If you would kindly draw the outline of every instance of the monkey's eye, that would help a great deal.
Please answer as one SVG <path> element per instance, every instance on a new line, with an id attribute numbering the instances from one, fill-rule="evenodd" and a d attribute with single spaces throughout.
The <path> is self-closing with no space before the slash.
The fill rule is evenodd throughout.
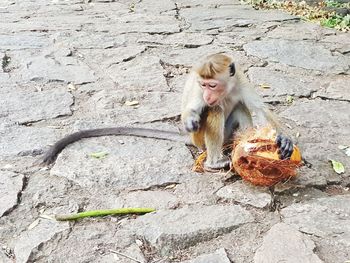
<path id="1" fill-rule="evenodd" d="M 202 88 L 206 88 L 206 84 L 204 83 L 199 83 L 199 84 Z"/>
<path id="2" fill-rule="evenodd" d="M 203 89 L 208 89 L 213 90 L 217 89 L 218 85 L 218 83 L 212 82 L 199 82 L 199 84 L 202 88 Z"/>

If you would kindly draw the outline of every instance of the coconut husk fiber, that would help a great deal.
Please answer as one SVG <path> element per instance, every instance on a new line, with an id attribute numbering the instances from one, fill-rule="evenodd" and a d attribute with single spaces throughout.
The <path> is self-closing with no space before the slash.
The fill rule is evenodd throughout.
<path id="1" fill-rule="evenodd" d="M 280 160 L 278 151 L 279 147 L 275 142 L 276 138 L 276 131 L 270 127 L 266 127 L 258 129 L 253 129 L 236 136 L 233 144 L 231 157 L 232 161 L 232 168 L 242 179 L 250 182 L 255 185 L 264 186 L 272 186 L 279 182 L 287 180 L 296 176 L 297 174 L 297 169 L 301 164 L 301 156 L 300 151 L 297 146 L 294 146 L 294 150 L 290 159 L 284 160 Z M 204 151 L 197 159 L 193 170 L 199 172 L 204 172 L 203 165 L 205 160 L 206 154 Z"/>
<path id="2" fill-rule="evenodd" d="M 278 152 L 279 148 L 275 141 L 276 139 L 276 131 L 269 127 L 264 127 L 266 128 L 257 129 L 246 132 L 238 137 L 234 143 L 232 155 L 232 165 L 235 171 L 245 180 L 250 182 L 255 185 L 266 186 L 272 186 L 279 182 L 287 180 L 297 175 L 297 169 L 301 164 L 301 156 L 300 151 L 297 146 L 294 145 L 294 149 L 290 158 L 285 160 L 280 160 Z"/>

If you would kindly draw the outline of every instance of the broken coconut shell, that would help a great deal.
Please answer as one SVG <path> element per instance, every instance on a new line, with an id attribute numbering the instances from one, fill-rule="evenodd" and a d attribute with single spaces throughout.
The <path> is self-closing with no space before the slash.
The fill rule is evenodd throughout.
<path id="1" fill-rule="evenodd" d="M 298 147 L 294 146 L 294 150 L 290 159 L 284 160 L 280 160 L 278 152 L 279 148 L 275 141 L 276 137 L 276 131 L 268 127 L 267 127 L 247 132 L 237 138 L 235 142 L 232 154 L 232 165 L 234 169 L 243 179 L 248 181 L 255 185 L 266 186 L 271 186 L 281 181 L 287 180 L 298 175 L 296 170 L 301 164 L 301 155 Z"/>

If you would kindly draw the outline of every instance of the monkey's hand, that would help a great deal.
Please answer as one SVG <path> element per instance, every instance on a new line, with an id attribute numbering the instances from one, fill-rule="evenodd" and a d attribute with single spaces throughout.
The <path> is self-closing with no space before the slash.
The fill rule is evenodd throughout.
<path id="1" fill-rule="evenodd" d="M 187 132 L 195 132 L 199 130 L 200 126 L 200 116 L 197 112 L 193 111 L 192 111 L 190 115 L 184 120 L 184 125 Z"/>
<path id="2" fill-rule="evenodd" d="M 281 159 L 288 159 L 291 157 L 294 148 L 292 140 L 287 137 L 283 135 L 279 134 L 276 139 L 276 142 L 279 147 L 279 154 Z"/>

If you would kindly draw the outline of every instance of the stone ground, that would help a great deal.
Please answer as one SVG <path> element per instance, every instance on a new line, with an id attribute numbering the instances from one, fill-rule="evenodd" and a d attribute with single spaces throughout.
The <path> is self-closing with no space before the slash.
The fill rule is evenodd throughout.
<path id="1" fill-rule="evenodd" d="M 350 35 L 323 28 L 277 10 L 255 10 L 235 0 L 142 0 L 138 1 L 120 0 L 35 0 L 1 0 L 0 5 L 0 56 L 2 60 L 0 81 L 0 262 L 14 262 L 219 262 L 320 262 L 343 263 L 350 260 L 350 159 L 338 145 L 350 146 Z M 48 146 L 63 136 L 79 129 L 101 126 L 134 125 L 175 130 L 179 128 L 179 107 L 182 87 L 190 65 L 203 55 L 226 51 L 235 57 L 258 91 L 277 113 L 286 127 L 286 133 L 293 137 L 312 166 L 302 168 L 298 179 L 277 187 L 272 201 L 268 189 L 252 187 L 238 178 L 220 174 L 198 174 L 191 172 L 193 158 L 189 149 L 180 143 L 129 137 L 108 137 L 84 140 L 71 145 L 61 153 L 53 166 L 48 169 L 34 165 Z M 48 215 L 86 210 L 137 206 L 154 207 L 159 211 L 147 215 L 85 219 L 75 223 L 55 222 Z M 339 175 L 332 170 L 329 159 L 340 161 L 345 165 L 346 172 Z M 104 159 L 94 159 L 88 154 L 101 151 L 109 153 Z M 129 106 L 124 102 L 137 100 L 139 105 Z M 261 84 L 270 85 L 268 89 L 261 88 Z"/>

